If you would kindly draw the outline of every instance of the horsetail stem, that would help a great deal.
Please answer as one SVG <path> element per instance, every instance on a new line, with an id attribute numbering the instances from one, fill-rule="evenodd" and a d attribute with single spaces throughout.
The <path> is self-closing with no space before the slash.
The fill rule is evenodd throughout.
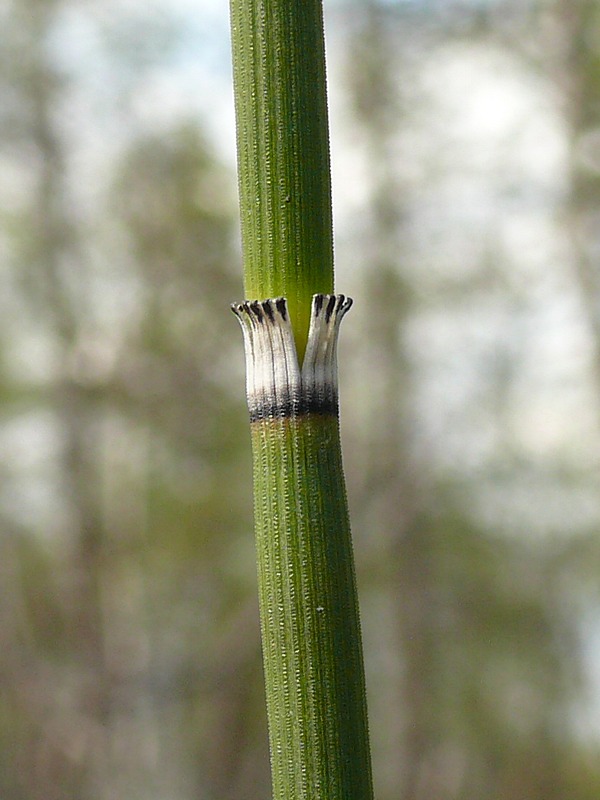
<path id="1" fill-rule="evenodd" d="M 322 7 L 321 0 L 230 0 L 237 135 L 238 168 L 245 288 L 246 297 L 261 299 L 282 296 L 286 298 L 300 357 L 306 344 L 312 294 L 333 292 L 333 253 L 331 195 Z"/>
<path id="2" fill-rule="evenodd" d="M 254 464 L 255 516 L 260 608 L 274 800 L 372 800 L 363 662 L 355 577 L 339 434 L 336 348 L 340 323 L 352 302 L 342 295 L 334 295 L 329 165 L 321 0 L 231 0 L 242 240 L 246 294 L 255 299 L 232 306 L 242 326 L 246 354 L 247 390 Z"/>

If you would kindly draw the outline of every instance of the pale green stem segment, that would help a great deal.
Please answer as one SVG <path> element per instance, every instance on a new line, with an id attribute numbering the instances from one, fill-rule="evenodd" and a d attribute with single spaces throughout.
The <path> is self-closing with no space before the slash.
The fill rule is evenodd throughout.
<path id="1" fill-rule="evenodd" d="M 234 305 L 244 333 L 247 363 L 247 388 L 253 447 L 260 607 L 271 752 L 274 800 L 372 800 L 372 787 L 361 639 L 354 568 L 338 426 L 336 346 L 339 323 L 351 302 L 342 296 L 314 298 L 306 359 L 300 372 L 284 300 Z"/>
<path id="2" fill-rule="evenodd" d="M 286 297 L 300 357 L 304 351 L 308 332 L 310 305 L 313 293 L 333 293 L 333 257 L 331 196 L 322 4 L 321 0 L 230 0 L 237 134 L 239 188 L 246 297 L 261 299 L 280 296 Z"/>

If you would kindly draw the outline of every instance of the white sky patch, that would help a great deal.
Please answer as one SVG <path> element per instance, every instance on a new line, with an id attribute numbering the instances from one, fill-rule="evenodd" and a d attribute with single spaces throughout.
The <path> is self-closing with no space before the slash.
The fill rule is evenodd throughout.
<path id="1" fill-rule="evenodd" d="M 397 162 L 389 169 L 408 179 L 398 185 L 408 222 L 398 236 L 406 250 L 399 254 L 398 266 L 421 294 L 418 314 L 414 311 L 405 335 L 415 365 L 420 441 L 440 471 L 470 475 L 494 469 L 500 454 L 509 450 L 543 473 L 546 463 L 559 463 L 580 474 L 597 463 L 597 429 L 595 389 L 591 382 L 591 341 L 582 318 L 578 287 L 565 256 L 565 232 L 557 220 L 567 181 L 567 144 L 552 85 L 526 70 L 511 54 L 490 46 L 460 41 L 431 50 L 411 91 L 418 113 L 398 122 Z M 341 258 L 363 272 L 371 265 L 357 263 L 356 251 L 365 257 L 362 226 L 367 214 L 370 176 L 357 133 L 344 125 L 343 104 L 336 100 L 335 68 L 331 85 L 334 140 L 334 192 Z M 583 491 L 563 486 L 549 503 L 557 476 L 518 486 L 518 475 L 513 486 L 499 486 L 497 501 L 486 495 L 496 511 L 514 493 L 510 508 L 514 518 L 554 530 L 572 521 L 565 534 L 598 518 L 600 507 Z"/>

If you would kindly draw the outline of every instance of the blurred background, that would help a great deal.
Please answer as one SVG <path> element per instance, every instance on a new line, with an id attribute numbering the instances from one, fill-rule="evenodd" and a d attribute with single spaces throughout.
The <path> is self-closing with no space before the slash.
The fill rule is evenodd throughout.
<path id="1" fill-rule="evenodd" d="M 383 800 L 595 800 L 600 796 L 600 143 L 600 1 L 590 0 L 326 0 L 338 289 L 357 301 L 341 335 L 342 427 L 361 596 L 377 798 Z M 241 334 L 227 304 L 242 299 L 227 3 L 223 0 L 4 0 L 0 8 L 0 796 L 4 800 L 252 800 L 270 796 L 251 510 L 251 480 Z"/>

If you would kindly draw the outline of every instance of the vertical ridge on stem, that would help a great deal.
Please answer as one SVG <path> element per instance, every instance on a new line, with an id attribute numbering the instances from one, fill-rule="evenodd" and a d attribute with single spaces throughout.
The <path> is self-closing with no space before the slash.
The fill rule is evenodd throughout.
<path id="1" fill-rule="evenodd" d="M 255 514 L 261 620 L 271 752 L 274 800 L 372 800 L 371 775 L 361 643 L 352 550 L 339 437 L 336 347 L 340 322 L 352 302 L 342 295 L 333 295 L 333 239 L 322 0 L 230 0 L 243 263 L 246 296 L 259 299 L 233 305 L 244 332 L 247 368 L 247 393 L 254 462 Z"/>
<path id="2" fill-rule="evenodd" d="M 237 135 L 238 169 L 242 242 L 246 296 L 259 298 L 286 296 L 299 354 L 303 354 L 308 331 L 311 297 L 316 292 L 329 293 L 333 292 L 333 247 L 330 166 L 322 0 L 230 0 Z"/>
<path id="3" fill-rule="evenodd" d="M 353 301 L 342 295 L 317 295 L 313 298 L 308 343 L 301 371 L 294 351 L 285 300 L 248 301 L 233 306 L 245 335 L 248 378 L 248 397 L 254 458 L 256 531 L 261 619 L 273 779 L 274 800 L 372 800 L 372 794 L 362 650 L 353 556 L 339 438 L 336 349 L 340 323 Z"/>

